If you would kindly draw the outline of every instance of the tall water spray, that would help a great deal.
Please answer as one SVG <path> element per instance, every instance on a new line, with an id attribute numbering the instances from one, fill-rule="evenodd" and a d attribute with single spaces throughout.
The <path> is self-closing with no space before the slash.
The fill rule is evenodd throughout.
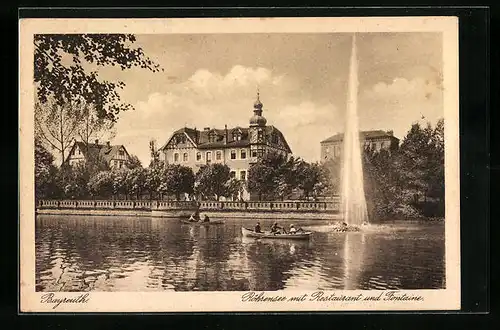
<path id="1" fill-rule="evenodd" d="M 359 120 L 357 110 L 358 88 L 358 66 L 356 50 L 356 38 L 354 34 L 352 41 L 352 47 L 350 63 L 348 92 L 347 107 L 347 111 L 345 119 L 345 126 L 342 153 L 341 184 L 341 208 L 344 220 L 347 224 L 356 226 L 368 221 L 366 201 L 364 192 L 363 179 L 362 158 L 358 124 Z"/>

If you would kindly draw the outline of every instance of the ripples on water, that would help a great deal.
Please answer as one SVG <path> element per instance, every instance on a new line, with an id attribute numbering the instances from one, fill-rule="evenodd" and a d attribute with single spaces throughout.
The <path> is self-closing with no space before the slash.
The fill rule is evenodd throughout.
<path id="1" fill-rule="evenodd" d="M 445 283 L 444 246 L 444 224 L 395 224 L 388 226 L 370 226 L 360 233 L 337 233 L 329 231 L 328 221 L 296 221 L 300 226 L 315 231 L 310 241 L 258 240 L 241 237 L 240 227 L 253 222 L 236 219 L 226 219 L 225 225 L 201 226 L 184 225 L 174 220 L 139 218 L 55 216 L 38 216 L 36 222 L 36 291 L 160 291 L 164 290 L 187 291 L 217 291 L 278 290 L 288 288 L 312 290 L 348 289 L 421 289 L 444 288 Z M 271 222 L 261 221 L 264 227 L 269 226 Z"/>

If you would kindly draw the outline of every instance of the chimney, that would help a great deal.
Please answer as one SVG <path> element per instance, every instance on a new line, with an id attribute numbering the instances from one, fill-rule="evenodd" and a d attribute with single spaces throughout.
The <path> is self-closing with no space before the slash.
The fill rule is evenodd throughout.
<path id="1" fill-rule="evenodd" d="M 206 127 L 205 126 L 204 131 L 209 131 L 210 129 L 210 127 Z"/>
<path id="2" fill-rule="evenodd" d="M 106 144 L 109 149 L 110 146 L 110 141 L 107 141 Z"/>
<path id="3" fill-rule="evenodd" d="M 97 146 L 99 144 L 99 140 L 97 139 L 95 139 L 95 145 Z"/>
<path id="4" fill-rule="evenodd" d="M 224 144 L 227 144 L 228 138 L 228 132 L 227 125 L 225 125 L 225 129 L 224 140 Z"/>
<path id="5" fill-rule="evenodd" d="M 196 127 L 194 127 L 195 137 L 194 136 L 195 140 L 195 143 L 198 144 L 199 142 L 199 138 L 198 131 Z"/>
<path id="6" fill-rule="evenodd" d="M 393 130 L 388 130 L 387 133 L 389 136 L 393 136 Z"/>

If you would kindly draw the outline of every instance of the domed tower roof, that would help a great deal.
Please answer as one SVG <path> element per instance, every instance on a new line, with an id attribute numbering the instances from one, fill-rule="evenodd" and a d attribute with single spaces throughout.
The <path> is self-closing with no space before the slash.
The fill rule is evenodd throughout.
<path id="1" fill-rule="evenodd" d="M 265 126 L 267 122 L 266 118 L 262 116 L 262 109 L 263 105 L 261 101 L 260 100 L 260 94 L 261 93 L 257 92 L 257 98 L 255 102 L 254 103 L 254 114 L 250 119 L 250 126 Z"/>

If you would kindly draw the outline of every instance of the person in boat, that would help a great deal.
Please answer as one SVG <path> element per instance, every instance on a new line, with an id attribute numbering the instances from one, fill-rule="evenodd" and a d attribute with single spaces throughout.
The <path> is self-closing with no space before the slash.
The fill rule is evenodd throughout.
<path id="1" fill-rule="evenodd" d="M 284 228 L 279 226 L 277 222 L 273 222 L 275 223 L 271 226 L 270 232 L 271 230 L 271 233 L 276 234 L 281 234 L 281 230 L 285 229 Z"/>
<path id="2" fill-rule="evenodd" d="M 200 219 L 199 209 L 198 209 L 192 214 L 191 215 L 189 219 L 190 222 L 198 222 Z"/>
<path id="3" fill-rule="evenodd" d="M 290 226 L 289 233 L 291 234 L 295 234 L 300 232 L 304 232 L 305 231 L 301 228 L 295 228 L 294 224 L 291 224 Z"/>
<path id="4" fill-rule="evenodd" d="M 205 214 L 203 222 L 206 222 L 204 223 L 209 222 L 210 222 L 210 218 Z"/>
<path id="5" fill-rule="evenodd" d="M 254 228 L 254 231 L 257 233 L 262 233 L 260 223 L 261 222 L 257 222 L 257 223 Z"/>

